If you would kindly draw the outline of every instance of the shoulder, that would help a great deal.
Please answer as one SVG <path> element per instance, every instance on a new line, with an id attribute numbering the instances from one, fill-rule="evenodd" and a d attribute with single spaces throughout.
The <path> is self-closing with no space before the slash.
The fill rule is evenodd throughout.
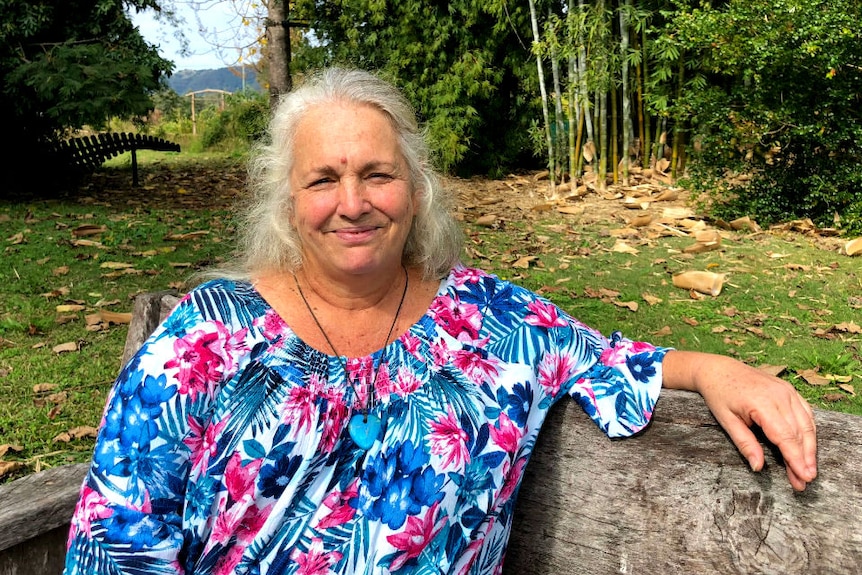
<path id="1" fill-rule="evenodd" d="M 523 287 L 480 269 L 459 265 L 452 269 L 449 275 L 444 281 L 439 294 L 460 297 L 492 299 L 502 303 L 526 305 L 532 302 L 543 298 Z"/>
<path id="2" fill-rule="evenodd" d="M 178 306 L 178 310 L 186 309 L 186 313 L 193 310 L 199 314 L 203 320 L 217 320 L 222 321 L 231 316 L 242 315 L 258 316 L 264 314 L 267 306 L 250 282 L 224 279 L 213 279 L 196 286 L 185 295 Z"/>

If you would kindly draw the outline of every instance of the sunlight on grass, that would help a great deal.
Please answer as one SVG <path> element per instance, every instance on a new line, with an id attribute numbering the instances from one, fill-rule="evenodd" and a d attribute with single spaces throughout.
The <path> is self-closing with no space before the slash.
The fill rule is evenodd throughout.
<path id="1" fill-rule="evenodd" d="M 88 325 L 87 317 L 101 310 L 130 312 L 136 293 L 173 287 L 183 290 L 191 274 L 229 255 L 233 230 L 230 198 L 241 193 L 243 168 L 237 159 L 142 151 L 139 158 L 146 183 L 132 190 L 122 156 L 108 169 L 108 190 L 88 189 L 78 198 L 21 203 L 0 203 L 0 237 L 4 242 L 4 264 L 0 271 L 0 445 L 15 446 L 6 456 L 26 463 L 20 475 L 43 467 L 88 460 L 94 440 L 86 435 L 66 442 L 55 438 L 70 430 L 98 427 L 107 394 L 118 371 L 127 327 L 121 324 Z M 783 366 L 782 375 L 818 407 L 862 415 L 860 334 L 838 327 L 855 325 L 859 318 L 862 260 L 822 250 L 801 235 L 739 234 L 722 243 L 722 249 L 692 256 L 683 252 L 687 239 L 667 236 L 638 246 L 639 254 L 615 253 L 608 223 L 586 225 L 574 216 L 546 214 L 508 222 L 498 229 L 466 223 L 466 261 L 543 294 L 582 321 L 607 334 L 618 329 L 628 336 L 666 346 L 728 354 L 754 365 Z M 672 275 L 692 268 L 726 274 L 726 283 L 720 296 L 696 298 L 672 284 Z M 832 378 L 826 384 L 812 385 L 799 374 L 808 369 Z M 74 351 L 57 351 L 57 346 L 74 344 Z"/>

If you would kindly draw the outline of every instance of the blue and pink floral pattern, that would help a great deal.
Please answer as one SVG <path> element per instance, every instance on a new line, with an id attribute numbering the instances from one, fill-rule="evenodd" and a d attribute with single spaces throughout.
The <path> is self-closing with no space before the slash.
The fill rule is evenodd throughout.
<path id="1" fill-rule="evenodd" d="M 211 281 L 191 291 L 123 369 L 109 397 L 91 465 L 71 525 L 65 575 L 122 574 L 243 574 L 314 575 L 358 573 L 499 573 L 505 553 L 518 485 L 549 407 L 562 397 L 573 396 L 608 437 L 624 437 L 640 431 L 649 421 L 661 386 L 661 363 L 665 350 L 627 340 L 617 333 L 606 339 L 537 295 L 481 271 L 459 266 L 445 279 L 427 313 L 398 339 L 369 357 L 339 359 L 306 346 L 247 282 Z M 355 447 L 346 431 L 349 416 L 364 400 L 376 361 L 381 365 L 375 391 L 380 400 L 375 407 L 383 422 L 383 435 L 367 452 Z M 345 382 L 344 364 L 351 379 L 359 381 L 360 397 Z"/>

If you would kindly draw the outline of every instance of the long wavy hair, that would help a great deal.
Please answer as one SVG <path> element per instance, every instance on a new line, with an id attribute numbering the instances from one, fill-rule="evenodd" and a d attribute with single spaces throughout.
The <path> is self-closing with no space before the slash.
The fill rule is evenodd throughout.
<path id="1" fill-rule="evenodd" d="M 421 268 L 426 279 L 436 279 L 444 276 L 459 261 L 462 245 L 460 229 L 450 212 L 449 200 L 432 166 L 424 132 L 419 127 L 414 109 L 397 88 L 370 72 L 355 69 L 327 68 L 310 76 L 296 89 L 281 97 L 270 120 L 266 138 L 252 148 L 248 165 L 250 194 L 239 212 L 237 258 L 203 275 L 247 279 L 261 271 L 277 271 L 294 272 L 302 265 L 303 253 L 300 237 L 293 225 L 294 200 L 290 182 L 297 126 L 307 111 L 317 106 L 338 102 L 372 106 L 382 112 L 392 124 L 408 167 L 412 186 L 416 193 L 416 212 L 404 249 L 403 263 Z"/>

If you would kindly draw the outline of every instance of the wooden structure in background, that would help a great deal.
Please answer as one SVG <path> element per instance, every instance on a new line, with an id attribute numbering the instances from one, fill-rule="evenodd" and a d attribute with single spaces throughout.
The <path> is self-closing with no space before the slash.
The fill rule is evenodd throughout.
<path id="1" fill-rule="evenodd" d="M 137 159 L 137 150 L 146 150 L 181 152 L 180 145 L 158 137 L 148 135 L 129 133 L 100 133 L 94 135 L 72 138 L 58 143 L 49 152 L 54 158 L 80 172 L 92 172 L 102 165 L 105 161 L 126 152 L 131 152 L 133 179 L 133 186 L 139 186 Z"/>

